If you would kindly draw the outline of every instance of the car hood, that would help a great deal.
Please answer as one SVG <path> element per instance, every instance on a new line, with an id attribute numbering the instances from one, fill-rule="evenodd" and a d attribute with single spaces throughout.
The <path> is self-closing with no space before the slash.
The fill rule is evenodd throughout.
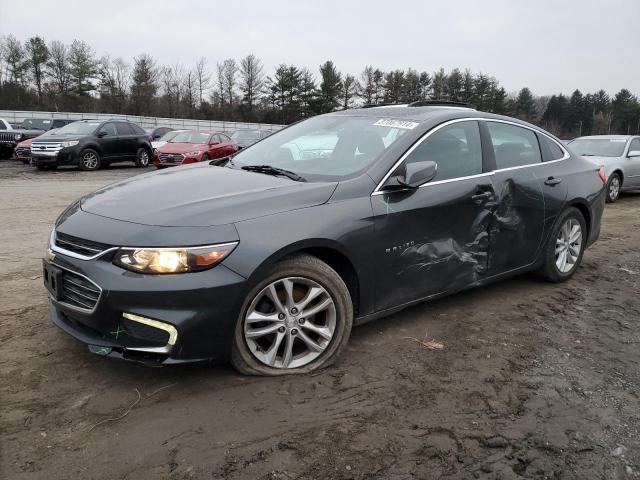
<path id="1" fill-rule="evenodd" d="M 81 209 L 86 212 L 114 219 L 146 225 L 188 227 L 223 225 L 277 213 L 319 205 L 328 201 L 338 183 L 315 183 L 297 182 L 286 178 L 224 167 L 215 167 L 206 163 L 149 173 L 107 186 L 83 198 L 81 204 Z"/>
<path id="2" fill-rule="evenodd" d="M 88 136 L 84 134 L 74 135 L 67 135 L 45 134 L 47 135 L 42 135 L 38 138 L 35 139 L 35 141 L 52 142 L 56 143 L 59 142 L 64 142 L 71 141 L 80 140 Z"/>
<path id="3" fill-rule="evenodd" d="M 34 138 L 29 138 L 29 139 L 22 141 L 16 145 L 18 146 L 16 147 L 23 148 L 27 148 L 31 147 L 32 141 L 33 143 Z"/>
<path id="4" fill-rule="evenodd" d="M 208 146 L 205 144 L 183 143 L 174 143 L 168 142 L 162 146 L 158 149 L 159 153 L 163 153 L 176 154 L 176 153 L 181 154 L 189 152 L 196 150 L 203 150 Z"/>

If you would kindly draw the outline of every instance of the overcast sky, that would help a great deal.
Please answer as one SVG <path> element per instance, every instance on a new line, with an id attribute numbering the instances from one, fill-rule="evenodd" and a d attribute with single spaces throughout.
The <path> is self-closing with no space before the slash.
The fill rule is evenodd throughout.
<path id="1" fill-rule="evenodd" d="M 223 2 L 200 0 L 163 1 L 139 0 L 28 0 L 23 4 L 14 0 L 0 0 L 0 35 L 13 34 L 23 41 L 33 35 L 70 42 L 75 38 L 87 41 L 98 55 L 108 53 L 128 60 L 141 53 L 149 53 L 161 63 L 182 63 L 186 68 L 204 55 L 213 69 L 216 61 L 253 53 L 262 59 L 269 74 L 280 62 L 305 66 L 316 72 L 319 64 L 328 59 L 333 60 L 341 71 L 357 74 L 368 64 L 387 69 L 410 67 L 431 72 L 441 67 L 448 70 L 457 66 L 494 75 L 510 93 L 528 85 L 536 94 L 569 93 L 577 87 L 586 92 L 603 88 L 612 94 L 625 87 L 640 95 L 640 0 L 441 0 L 436 2 L 424 0 L 236 0 Z"/>

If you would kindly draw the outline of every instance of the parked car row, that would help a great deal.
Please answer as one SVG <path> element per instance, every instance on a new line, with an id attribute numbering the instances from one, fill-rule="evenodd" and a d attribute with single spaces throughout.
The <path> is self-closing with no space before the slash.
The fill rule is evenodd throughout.
<path id="1" fill-rule="evenodd" d="M 266 137 L 270 133 L 257 130 L 244 130 L 233 132 L 231 136 L 221 132 L 186 130 L 174 130 L 168 127 L 160 127 L 144 130 L 135 123 L 124 120 L 111 120 L 107 121 L 91 120 L 74 121 L 59 119 L 28 119 L 23 122 L 20 129 L 16 129 L 4 119 L 0 119 L 0 154 L 8 156 L 12 153 L 16 159 L 42 170 L 49 170 L 65 165 L 76 165 L 85 170 L 95 170 L 114 162 L 130 161 L 139 167 L 147 167 L 152 160 L 158 169 L 226 157 Z"/>

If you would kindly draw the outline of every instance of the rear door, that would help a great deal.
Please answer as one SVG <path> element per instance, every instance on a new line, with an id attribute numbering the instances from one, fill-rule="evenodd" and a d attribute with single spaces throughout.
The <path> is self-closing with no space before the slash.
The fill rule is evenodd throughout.
<path id="1" fill-rule="evenodd" d="M 376 259 L 377 279 L 384 279 L 376 285 L 376 308 L 381 310 L 437 294 L 459 290 L 475 283 L 486 274 L 489 227 L 494 194 L 491 176 L 483 162 L 482 145 L 478 121 L 466 120 L 444 124 L 427 133 L 409 152 L 404 160 L 389 176 L 397 175 L 410 162 L 434 160 L 438 166 L 436 178 L 419 188 L 410 190 L 381 190 L 373 193 L 371 197 L 377 243 L 381 244 L 380 256 Z"/>
<path id="2" fill-rule="evenodd" d="M 542 242 L 545 223 L 544 172 L 541 150 L 536 133 L 530 129 L 506 122 L 484 121 L 483 133 L 488 136 L 491 146 L 490 153 L 496 169 L 491 177 L 495 193 L 495 203 L 489 231 L 489 253 L 488 266 L 491 276 L 529 265 L 536 260 Z"/>
<path id="3" fill-rule="evenodd" d="M 100 137 L 99 138 L 99 142 L 104 158 L 113 159 L 119 155 L 120 150 L 120 146 L 117 129 L 114 122 L 106 122 L 99 130 Z"/>
<path id="4" fill-rule="evenodd" d="M 129 159 L 134 158 L 137 152 L 138 143 L 137 140 L 137 134 L 129 124 L 125 122 L 116 122 L 116 127 L 118 132 L 119 142 L 119 156 Z"/>

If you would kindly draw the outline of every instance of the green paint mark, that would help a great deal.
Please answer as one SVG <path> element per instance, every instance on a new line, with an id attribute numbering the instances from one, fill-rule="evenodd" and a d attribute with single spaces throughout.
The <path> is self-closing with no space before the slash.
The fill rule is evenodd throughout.
<path id="1" fill-rule="evenodd" d="M 102 347 L 96 352 L 99 354 L 106 355 L 110 353 L 111 352 L 111 348 L 107 347 Z"/>
<path id="2" fill-rule="evenodd" d="M 126 332 L 120 327 L 122 326 L 118 325 L 116 330 L 115 331 L 111 331 L 110 334 L 114 336 L 116 340 L 118 339 L 120 334 Z"/>
<path id="3" fill-rule="evenodd" d="M 390 206 L 389 201 L 387 198 L 382 197 L 379 201 L 386 207 L 386 214 L 390 214 L 388 213 L 393 212 L 395 213 L 395 210 Z"/>

